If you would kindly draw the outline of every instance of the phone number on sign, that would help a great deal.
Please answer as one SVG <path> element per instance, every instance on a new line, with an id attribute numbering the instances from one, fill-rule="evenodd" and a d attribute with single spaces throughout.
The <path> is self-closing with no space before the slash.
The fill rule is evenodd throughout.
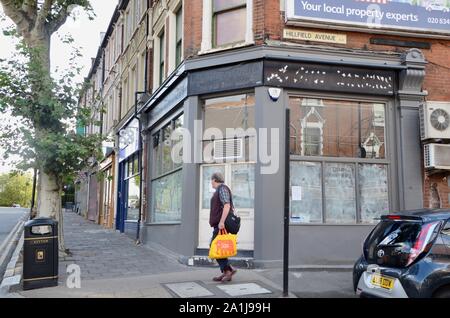
<path id="1" fill-rule="evenodd" d="M 428 23 L 433 24 L 447 25 L 446 24 L 450 25 L 450 18 L 428 18 Z"/>

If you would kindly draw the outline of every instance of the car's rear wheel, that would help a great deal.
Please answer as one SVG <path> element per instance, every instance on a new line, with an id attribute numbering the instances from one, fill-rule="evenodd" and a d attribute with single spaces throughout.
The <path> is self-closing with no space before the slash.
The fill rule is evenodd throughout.
<path id="1" fill-rule="evenodd" d="M 450 298 L 450 286 L 448 287 L 442 288 L 437 291 L 433 296 L 433 298 Z"/>

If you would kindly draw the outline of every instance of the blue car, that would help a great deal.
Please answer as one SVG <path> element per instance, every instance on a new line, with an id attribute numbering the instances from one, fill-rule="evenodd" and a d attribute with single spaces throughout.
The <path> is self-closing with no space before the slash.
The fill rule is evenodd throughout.
<path id="1" fill-rule="evenodd" d="M 354 290 L 360 297 L 401 298 L 450 298 L 450 210 L 437 210 L 421 209 L 423 210 L 408 211 L 382 217 L 380 222 L 366 239 L 363 245 L 363 254 L 354 266 L 353 273 Z"/>

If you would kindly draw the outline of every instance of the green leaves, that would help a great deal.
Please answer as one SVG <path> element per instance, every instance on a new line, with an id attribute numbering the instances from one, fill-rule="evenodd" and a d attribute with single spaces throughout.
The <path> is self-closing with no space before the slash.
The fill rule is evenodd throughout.
<path id="1" fill-rule="evenodd" d="M 20 13 L 35 14 L 37 18 L 28 20 L 37 24 L 40 16 L 45 18 L 43 36 L 24 33 L 23 28 L 3 30 L 6 35 L 23 37 L 17 46 L 15 56 L 8 60 L 0 60 L 0 112 L 7 112 L 19 121 L 8 123 L 0 123 L 0 146 L 6 150 L 6 156 L 13 155 L 20 156 L 21 160 L 16 165 L 21 169 L 38 168 L 61 179 L 73 176 L 87 165 L 90 158 L 99 159 L 101 155 L 101 146 L 105 138 L 98 134 L 86 136 L 75 134 L 75 124 L 87 126 L 96 122 L 90 105 L 78 107 L 78 96 L 84 85 L 75 81 L 81 69 L 77 61 L 81 54 L 78 48 L 72 46 L 69 67 L 65 70 L 58 70 L 54 79 L 50 74 L 50 63 L 49 58 L 50 42 L 48 37 L 62 25 L 75 6 L 80 7 L 93 17 L 92 8 L 88 0 L 47 0 L 36 2 L 36 7 L 29 7 Z M 67 44 L 73 46 L 75 41 L 69 35 L 61 40 Z M 13 5 L 17 8 L 23 7 L 24 1 L 16 0 Z M 14 7 L 9 7 L 9 13 L 14 13 Z M 3 5 L 5 0 L 0 0 Z"/>
<path id="2" fill-rule="evenodd" d="M 8 174 L 0 174 L 0 206 L 11 206 L 14 204 L 19 204 L 23 207 L 30 207 L 30 202 L 32 190 L 32 176 L 28 174 L 24 174 L 16 172 Z"/>

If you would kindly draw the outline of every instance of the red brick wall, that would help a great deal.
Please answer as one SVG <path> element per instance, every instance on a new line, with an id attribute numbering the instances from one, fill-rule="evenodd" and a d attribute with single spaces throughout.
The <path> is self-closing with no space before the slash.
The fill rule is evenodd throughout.
<path id="1" fill-rule="evenodd" d="M 256 44 L 259 45 L 263 44 L 266 39 L 280 40 L 283 20 L 283 14 L 280 10 L 280 0 L 254 0 L 253 4 L 254 8 L 253 17 L 253 23 L 254 39 Z"/>
<path id="2" fill-rule="evenodd" d="M 425 177 L 424 186 L 424 206 L 432 208 L 432 204 L 436 199 L 432 200 L 432 195 L 436 195 L 436 191 L 441 203 L 441 207 L 446 208 L 450 207 L 449 198 L 450 188 L 447 181 L 449 177 L 441 174 L 438 175 L 428 176 Z M 432 186 L 433 184 L 437 185 L 436 190 L 432 190 Z"/>
<path id="3" fill-rule="evenodd" d="M 202 34 L 202 15 L 203 5 L 202 0 L 190 0 L 184 2 L 184 59 L 194 56 L 199 52 L 201 48 Z"/>

